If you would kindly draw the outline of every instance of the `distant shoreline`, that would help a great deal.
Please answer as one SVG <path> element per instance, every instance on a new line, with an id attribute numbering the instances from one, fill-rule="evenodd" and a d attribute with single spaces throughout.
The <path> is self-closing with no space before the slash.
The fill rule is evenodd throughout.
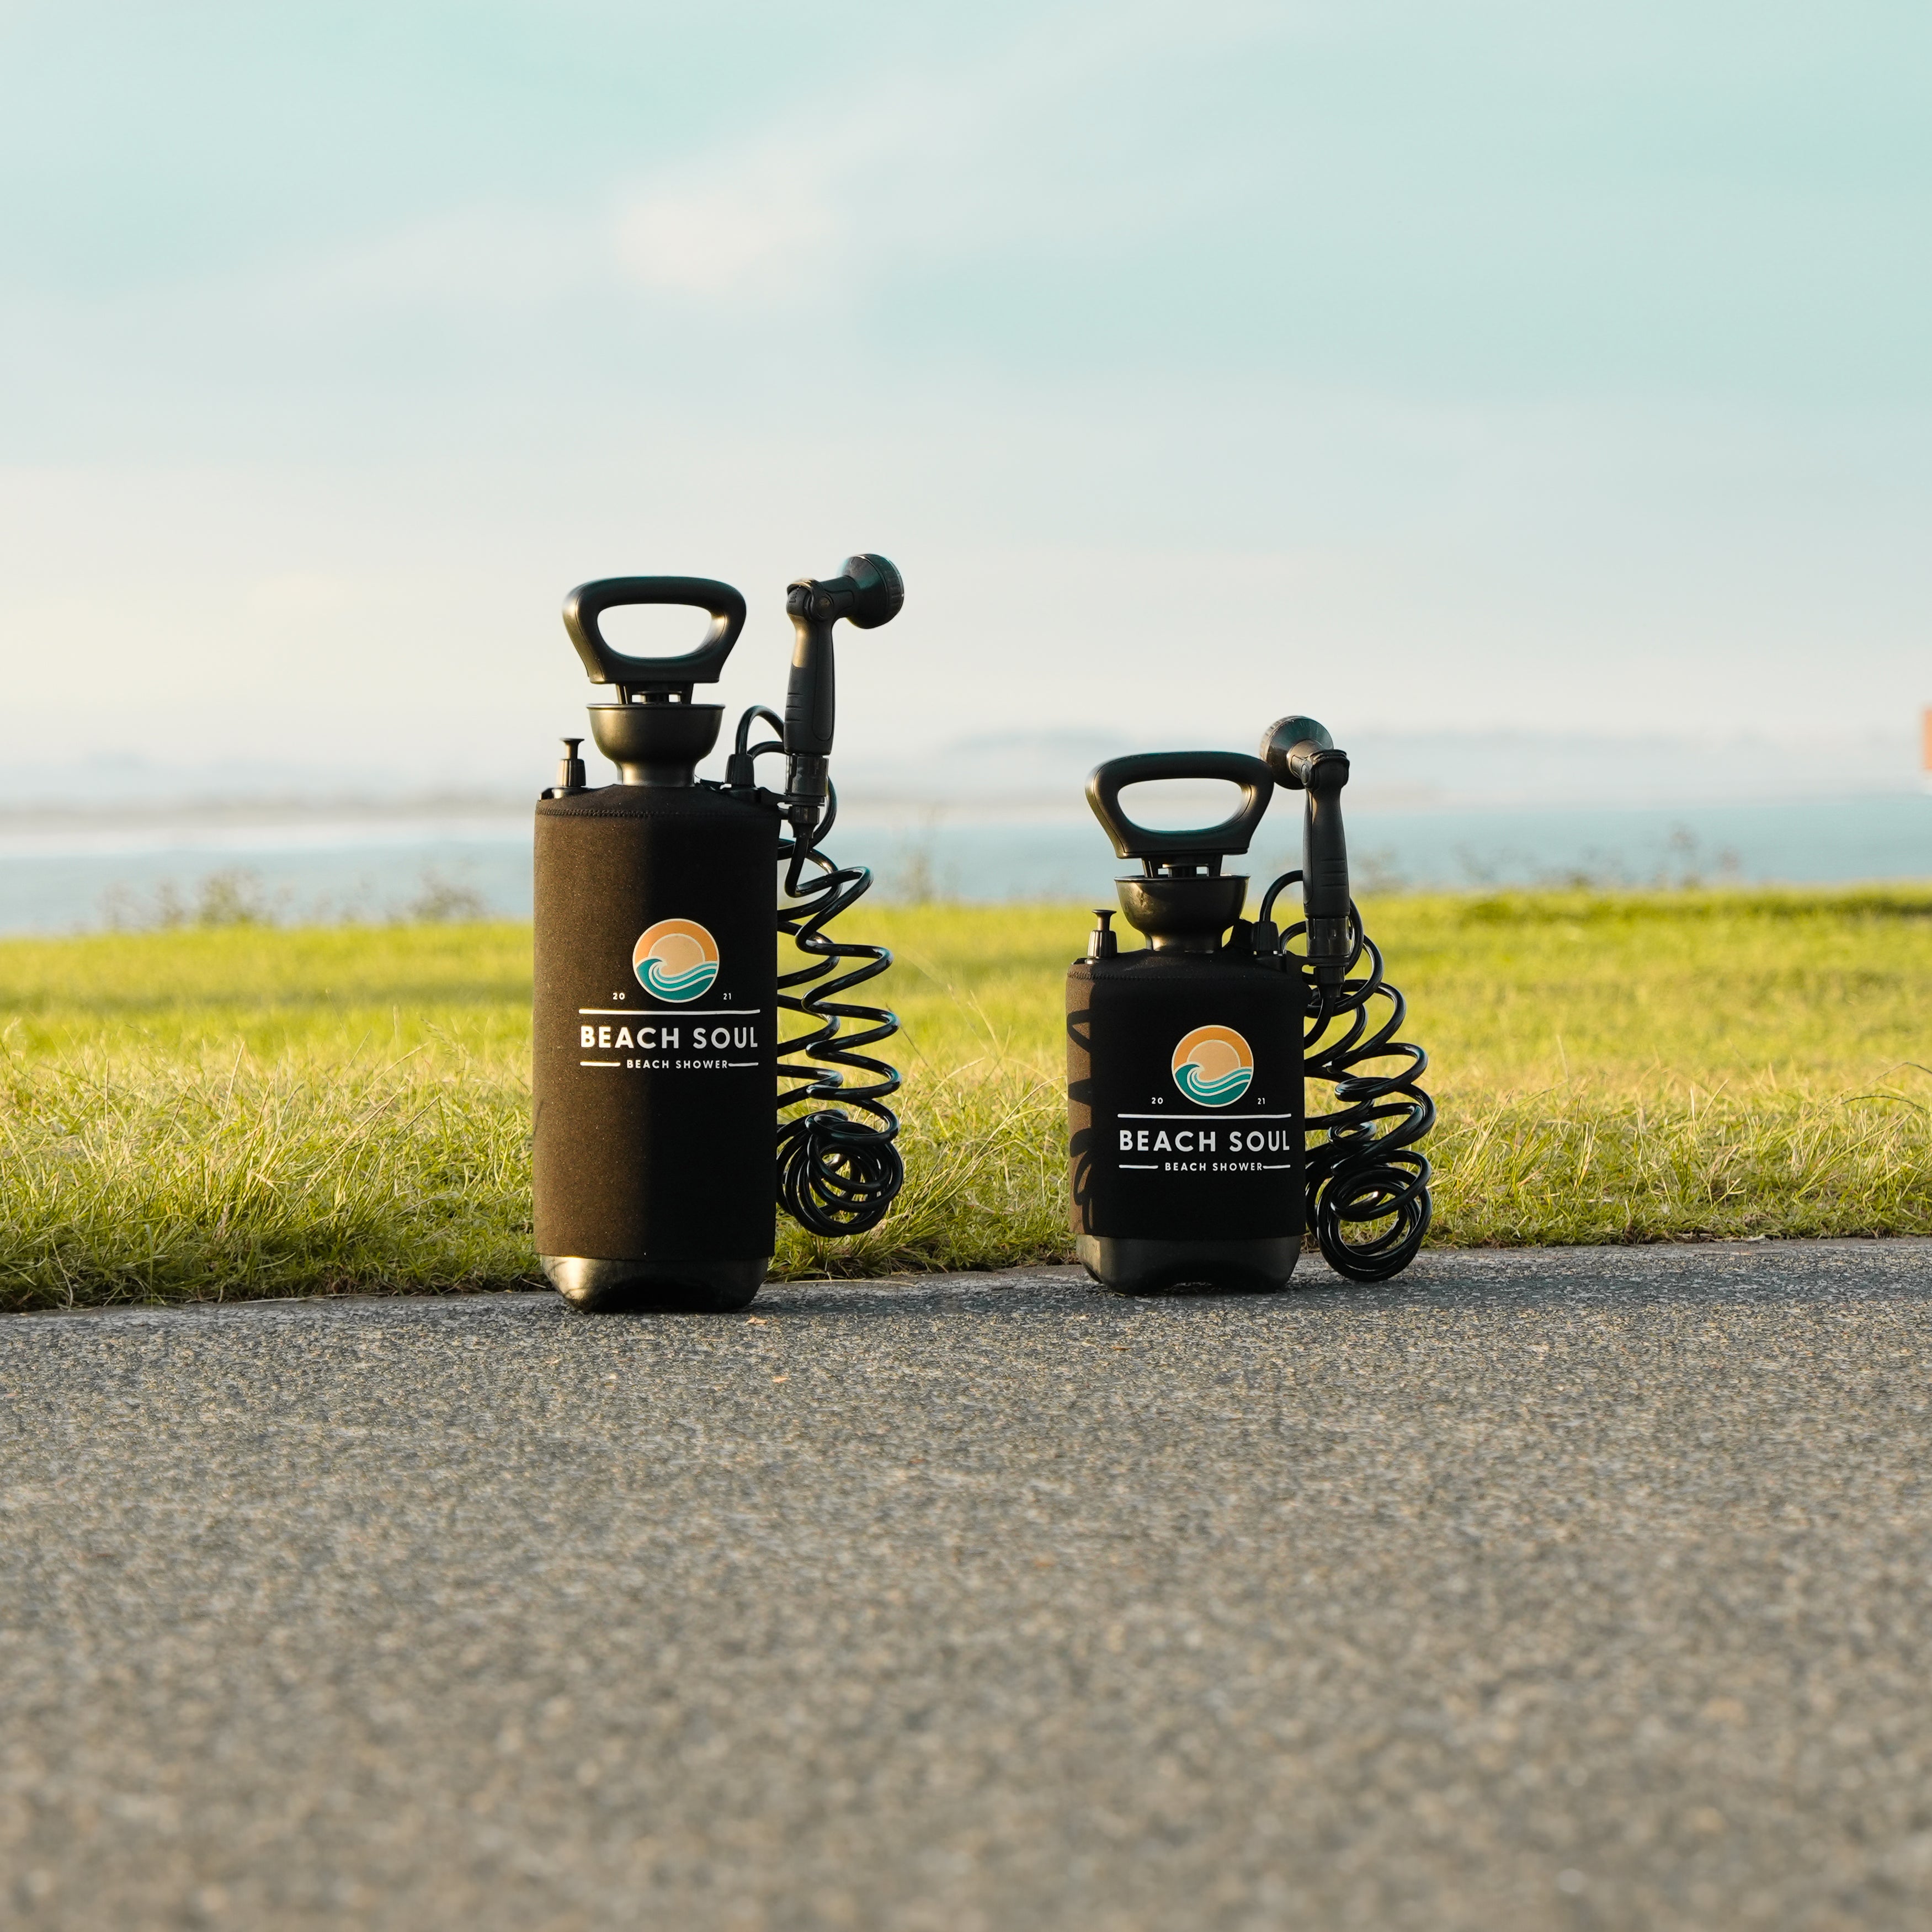
<path id="1" fill-rule="evenodd" d="M 484 916 L 527 917 L 530 903 L 530 802 L 321 808 L 254 812 L 238 800 L 213 812 L 0 813 L 0 932 L 56 933 L 142 924 L 143 910 L 190 902 L 212 880 L 288 921 L 376 918 L 424 898 L 473 905 Z M 1831 884 L 1932 878 L 1932 799 L 1914 792 L 1823 801 L 1793 798 L 1744 803 L 1454 807 L 1398 812 L 1350 796 L 1346 809 L 1355 887 L 1364 897 L 1408 890 Z M 985 902 L 1110 900 L 1120 863 L 1077 797 L 1050 814 L 1006 806 L 972 808 L 863 798 L 844 808 L 830 845 L 840 862 L 870 866 L 881 899 Z M 1265 819 L 1244 870 L 1264 877 L 1299 863 L 1300 816 L 1285 797 Z"/>

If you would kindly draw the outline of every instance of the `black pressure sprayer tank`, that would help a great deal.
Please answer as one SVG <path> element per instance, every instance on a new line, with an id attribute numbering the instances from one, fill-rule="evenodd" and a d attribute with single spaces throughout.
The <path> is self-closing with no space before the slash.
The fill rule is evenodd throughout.
<path id="1" fill-rule="evenodd" d="M 643 577 L 599 580 L 573 590 L 563 606 L 566 628 L 593 683 L 615 688 L 620 701 L 590 706 L 591 734 L 619 782 L 590 788 L 574 738 L 536 812 L 533 1070 L 535 1232 L 546 1274 L 579 1309 L 736 1309 L 754 1298 L 775 1250 L 776 1204 L 820 1235 L 861 1232 L 882 1218 L 904 1178 L 888 1098 L 899 1084 L 893 1069 L 858 1052 L 897 1030 L 890 1012 L 833 1000 L 886 969 L 888 952 L 833 939 L 824 928 L 869 886 L 868 872 L 838 868 L 819 848 L 837 811 L 827 770 L 834 726 L 833 627 L 841 617 L 868 629 L 890 621 L 904 601 L 899 574 L 884 557 L 856 556 L 831 580 L 794 582 L 786 596 L 796 638 L 784 718 L 758 706 L 743 715 L 722 782 L 696 776 L 720 733 L 722 706 L 692 702 L 693 687 L 717 680 L 746 620 L 745 599 L 730 585 L 700 578 Z M 615 651 L 600 628 L 607 610 L 638 604 L 692 606 L 710 614 L 711 628 L 696 649 L 677 657 L 643 659 Z M 759 787 L 755 761 L 769 752 L 786 758 L 784 791 Z M 790 935 L 806 963 L 779 975 L 778 935 Z M 781 1046 L 780 1012 L 788 1009 L 808 1024 Z M 800 1112 L 798 1105 L 834 1097 L 842 1105 Z M 753 745 L 760 724 L 778 735 Z"/>
<path id="2" fill-rule="evenodd" d="M 1248 1291 L 1284 1287 L 1309 1230 L 1333 1268 L 1358 1281 L 1388 1279 L 1414 1258 L 1430 1225 L 1429 1162 L 1414 1146 L 1433 1125 L 1435 1107 L 1418 1083 L 1427 1064 L 1420 1048 L 1396 1040 L 1406 1010 L 1352 902 L 1340 802 L 1350 764 L 1321 724 L 1298 716 L 1271 726 L 1257 758 L 1222 752 L 1144 754 L 1108 760 L 1090 776 L 1086 795 L 1120 858 L 1141 861 L 1142 873 L 1116 880 L 1120 910 L 1148 944 L 1124 952 L 1106 908 L 1067 980 L 1071 1217 L 1078 1257 L 1096 1280 L 1126 1293 L 1198 1286 Z M 1252 922 L 1244 917 L 1249 879 L 1222 870 L 1224 860 L 1246 854 L 1277 785 L 1306 794 L 1303 866 L 1270 884 Z M 1198 830 L 1152 830 L 1129 819 L 1120 803 L 1126 788 L 1165 781 L 1212 779 L 1239 787 L 1240 806 L 1225 822 Z M 1304 916 L 1282 932 L 1273 918 L 1278 896 L 1299 882 Z M 1332 1086 L 1334 1108 L 1311 1118 L 1304 1098 L 1310 1080 Z"/>

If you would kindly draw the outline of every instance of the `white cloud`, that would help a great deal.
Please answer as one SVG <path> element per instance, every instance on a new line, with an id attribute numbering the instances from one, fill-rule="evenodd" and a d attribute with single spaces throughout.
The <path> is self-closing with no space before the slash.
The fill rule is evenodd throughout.
<path id="1" fill-rule="evenodd" d="M 1102 122 L 1132 124 L 1135 138 L 1108 146 L 1104 160 L 1080 153 L 1078 133 L 1111 92 L 1145 83 L 1182 10 L 1172 0 L 1054 9 L 1024 31 L 940 68 L 871 71 L 852 92 L 640 185 L 622 202 L 614 224 L 614 250 L 622 273 L 644 288 L 729 298 L 753 291 L 821 293 L 842 275 L 876 276 L 911 256 L 954 262 L 1019 240 L 1139 235 L 1155 216 L 1177 220 L 1198 188 L 1204 161 L 1184 166 L 1139 136 L 1135 110 L 1116 101 L 1098 108 Z M 1264 40 L 1280 31 L 1274 15 L 1228 0 L 1188 8 L 1190 58 L 1198 61 L 1210 42 Z"/>
<path id="2" fill-rule="evenodd" d="M 814 265 L 825 265 L 843 237 L 844 224 L 821 184 L 796 169 L 775 166 L 748 170 L 740 179 L 667 187 L 642 194 L 620 211 L 614 238 L 620 265 L 632 279 L 646 287 L 703 296 L 730 296 L 754 287 L 817 279 Z"/>

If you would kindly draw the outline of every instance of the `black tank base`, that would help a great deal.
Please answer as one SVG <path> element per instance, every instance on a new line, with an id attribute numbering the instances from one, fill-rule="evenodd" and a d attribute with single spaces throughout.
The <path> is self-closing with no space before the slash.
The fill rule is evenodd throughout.
<path id="1" fill-rule="evenodd" d="M 1287 1286 L 1301 1249 L 1299 1237 L 1217 1240 L 1172 1240 L 1145 1238 L 1083 1236 L 1076 1237 L 1076 1256 L 1094 1279 L 1113 1292 L 1133 1295 L 1204 1289 L 1246 1293 L 1274 1292 Z"/>
<path id="2" fill-rule="evenodd" d="M 734 1312 L 750 1305 L 766 1277 L 770 1258 L 686 1262 L 596 1258 L 574 1256 L 542 1256 L 542 1264 L 548 1277 L 568 1303 L 583 1312 Z"/>

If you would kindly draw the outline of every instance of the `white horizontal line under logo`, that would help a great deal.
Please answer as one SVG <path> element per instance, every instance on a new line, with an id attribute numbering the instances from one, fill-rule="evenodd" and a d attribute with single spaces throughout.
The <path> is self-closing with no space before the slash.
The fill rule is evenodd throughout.
<path id="1" fill-rule="evenodd" d="M 633 1018 L 646 1012 L 661 1018 L 711 1017 L 758 1017 L 764 1009 L 736 1007 L 713 1009 L 698 1009 L 668 1006 L 660 1007 L 628 1007 L 620 1009 L 578 1008 L 579 1016 Z"/>
<path id="2" fill-rule="evenodd" d="M 1228 1113 L 1216 1111 L 1210 1113 L 1178 1114 L 1172 1112 L 1148 1113 L 1121 1112 L 1117 1115 L 1119 1119 L 1174 1121 L 1179 1120 L 1205 1124 L 1234 1120 L 1290 1120 L 1298 1118 L 1294 1113 Z"/>

